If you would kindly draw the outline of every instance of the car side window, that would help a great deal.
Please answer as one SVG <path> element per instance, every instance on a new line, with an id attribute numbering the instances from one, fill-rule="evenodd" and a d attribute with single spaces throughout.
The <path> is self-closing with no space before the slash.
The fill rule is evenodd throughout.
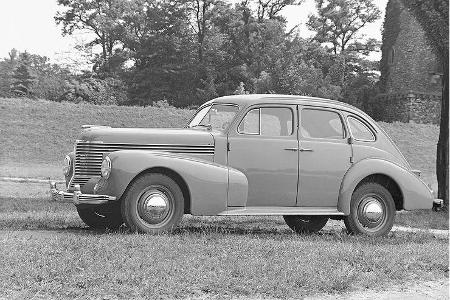
<path id="1" fill-rule="evenodd" d="M 293 113 L 290 108 L 280 107 L 263 107 L 250 110 L 245 116 L 238 127 L 238 132 L 242 134 L 246 134 L 277 137 L 275 136 L 290 136 L 293 132 Z"/>
<path id="2" fill-rule="evenodd" d="M 349 117 L 347 118 L 350 131 L 353 137 L 354 138 L 358 140 L 367 141 L 375 141 L 375 136 L 373 133 L 364 123 L 357 119 L 353 117 Z"/>
<path id="3" fill-rule="evenodd" d="M 303 109 L 301 112 L 301 121 L 300 132 L 303 137 L 312 138 L 340 139 L 345 138 L 345 133 L 343 125 L 340 117 L 338 113 L 331 111 L 315 109 Z"/>

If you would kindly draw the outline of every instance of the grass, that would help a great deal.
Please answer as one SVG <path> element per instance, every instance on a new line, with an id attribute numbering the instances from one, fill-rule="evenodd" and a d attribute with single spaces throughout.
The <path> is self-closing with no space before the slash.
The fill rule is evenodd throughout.
<path id="1" fill-rule="evenodd" d="M 88 230 L 78 217 L 72 205 L 46 201 L 47 194 L 43 185 L 28 183 L 23 184 L 6 183 L 0 194 L 0 281 L 0 297 L 13 298 L 62 299 L 85 298 L 115 299 L 119 298 L 178 299 L 200 298 L 227 299 L 242 297 L 294 299 L 317 294 L 338 294 L 369 288 L 381 290 L 391 285 L 405 284 L 412 280 L 444 280 L 448 269 L 448 260 L 441 256 L 447 254 L 448 240 L 436 239 L 432 235 L 395 232 L 384 238 L 352 237 L 339 230 L 326 231 L 318 235 L 298 235 L 289 230 L 280 217 L 199 217 L 185 216 L 181 225 L 174 233 L 153 236 L 130 234 L 125 231 L 111 232 L 101 232 Z"/>
<path id="2" fill-rule="evenodd" d="M 153 107 L 132 107 L 110 106 L 99 106 L 87 104 L 60 103 L 41 100 L 0 98 L 0 155 L 0 176 L 52 177 L 56 175 L 61 178 L 61 166 L 65 155 L 73 149 L 73 144 L 81 130 L 81 125 L 88 124 L 108 125 L 114 127 L 176 127 L 185 125 L 193 112 L 187 110 L 168 108 L 164 109 Z"/>
<path id="3" fill-rule="evenodd" d="M 436 151 L 439 133 L 439 129 L 438 125 L 428 124 L 402 123 L 398 122 L 390 123 L 379 122 L 379 125 L 388 133 L 412 167 L 414 169 L 418 169 L 423 172 L 421 176 L 426 182 L 432 184 L 437 182 L 435 173 L 436 163 Z"/>
<path id="4" fill-rule="evenodd" d="M 395 220 L 395 225 L 402 226 L 418 228 L 432 229 L 449 230 L 449 215 L 448 211 L 440 211 L 436 212 L 431 210 L 416 210 L 412 211 L 397 213 Z"/>

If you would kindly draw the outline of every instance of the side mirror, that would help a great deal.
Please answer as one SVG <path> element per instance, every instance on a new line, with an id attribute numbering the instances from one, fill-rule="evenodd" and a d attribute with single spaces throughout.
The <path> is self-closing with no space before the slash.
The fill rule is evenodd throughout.
<path id="1" fill-rule="evenodd" d="M 347 144 L 351 144 L 350 145 L 354 143 L 354 141 L 353 137 L 348 137 L 347 142 L 349 143 Z"/>

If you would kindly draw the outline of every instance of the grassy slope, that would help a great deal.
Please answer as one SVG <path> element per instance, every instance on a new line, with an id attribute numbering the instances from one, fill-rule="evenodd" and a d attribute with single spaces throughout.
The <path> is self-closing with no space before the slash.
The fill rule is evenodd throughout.
<path id="1" fill-rule="evenodd" d="M 136 107 L 100 106 L 85 104 L 59 103 L 40 100 L 18 99 L 8 99 L 0 98 L 0 175 L 43 177 L 47 176 L 56 177 L 61 177 L 61 165 L 65 155 L 73 149 L 73 144 L 79 133 L 83 124 L 90 124 L 107 125 L 115 127 L 176 127 L 185 124 L 192 113 L 191 111 L 171 108 L 167 109 L 161 109 L 153 107 Z"/>
<path id="2" fill-rule="evenodd" d="M 177 109 L 163 109 L 151 107 L 144 108 L 140 107 L 99 106 L 83 104 L 59 103 L 40 100 L 14 99 L 0 99 L 0 171 L 0 175 L 35 176 L 42 177 L 46 176 L 61 177 L 60 167 L 65 154 L 72 150 L 73 143 L 79 133 L 82 124 L 94 124 L 109 125 L 115 127 L 172 127 L 183 126 L 187 121 L 192 111 Z M 379 123 L 393 139 L 414 168 L 424 171 L 424 178 L 431 183 L 435 182 L 435 151 L 439 129 L 434 125 L 394 123 Z"/>
<path id="3" fill-rule="evenodd" d="M 319 235 L 305 236 L 297 235 L 288 229 L 281 218 L 253 217 L 238 218 L 222 217 L 198 217 L 186 216 L 175 234 L 165 234 L 156 236 L 128 234 L 117 232 L 104 233 L 87 230 L 78 217 L 72 205 L 49 202 L 44 199 L 46 195 L 37 184 L 18 184 L 8 183 L 8 192 L 0 192 L 0 275 L 0 297 L 22 299 L 31 298 L 44 299 L 53 298 L 57 299 L 90 298 L 100 299 L 133 298 L 162 299 L 208 298 L 223 299 L 260 296 L 270 298 L 299 298 L 320 293 L 338 294 L 368 288 L 382 290 L 391 285 L 405 285 L 414 280 L 443 280 L 448 269 L 448 259 L 441 256 L 447 252 L 448 239 L 438 240 L 427 234 L 393 233 L 384 238 L 353 237 L 339 231 L 328 231 Z"/>

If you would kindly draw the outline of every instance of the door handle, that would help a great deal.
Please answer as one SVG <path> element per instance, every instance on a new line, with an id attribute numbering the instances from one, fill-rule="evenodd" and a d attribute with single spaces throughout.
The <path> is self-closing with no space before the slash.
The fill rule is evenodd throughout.
<path id="1" fill-rule="evenodd" d="M 286 148 L 283 150 L 292 151 L 297 151 L 300 149 L 296 148 Z"/>
<path id="2" fill-rule="evenodd" d="M 299 151 L 302 152 L 313 152 L 313 149 L 305 148 L 300 148 Z"/>

